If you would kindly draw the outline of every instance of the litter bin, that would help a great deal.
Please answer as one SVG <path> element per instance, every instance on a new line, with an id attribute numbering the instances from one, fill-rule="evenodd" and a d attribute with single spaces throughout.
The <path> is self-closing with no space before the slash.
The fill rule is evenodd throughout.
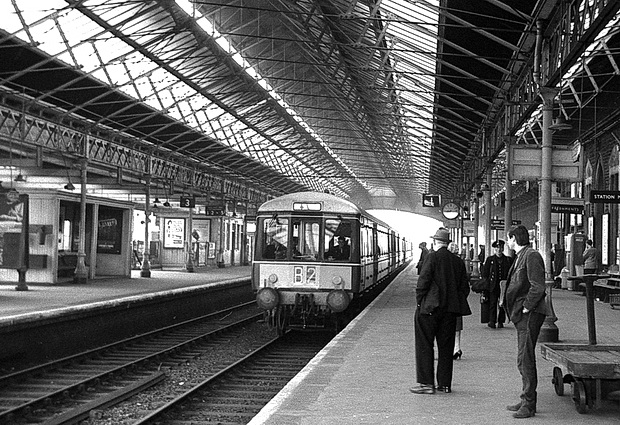
<path id="1" fill-rule="evenodd" d="M 563 268 L 560 274 L 561 280 L 561 289 L 568 289 L 569 287 L 569 280 L 568 282 L 569 271 L 567 268 Z"/>

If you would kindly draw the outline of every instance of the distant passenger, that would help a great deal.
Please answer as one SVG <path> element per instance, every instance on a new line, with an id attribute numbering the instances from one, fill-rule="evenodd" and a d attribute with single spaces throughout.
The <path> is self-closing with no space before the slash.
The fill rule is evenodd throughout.
<path id="1" fill-rule="evenodd" d="M 584 274 L 597 274 L 599 267 L 599 259 L 600 255 L 598 249 L 593 246 L 593 241 L 589 238 L 586 242 L 586 248 L 583 253 L 583 257 L 584 265 L 583 263 L 584 270 Z"/>
<path id="2" fill-rule="evenodd" d="M 417 264 L 417 270 L 419 276 L 423 264 L 429 252 L 427 248 L 427 244 L 426 242 L 422 242 L 418 245 L 421 251 L 419 260 Z"/>
<path id="3" fill-rule="evenodd" d="M 416 288 L 417 307 L 414 318 L 415 352 L 416 373 L 418 385 L 410 388 L 413 394 L 432 394 L 437 391 L 451 393 L 453 369 L 455 337 L 457 317 L 472 314 L 467 299 L 470 289 L 464 262 L 446 249 L 451 240 L 449 230 L 441 227 L 432 238 L 437 248 L 436 252 L 429 253 L 422 267 Z M 436 340 L 438 356 L 437 370 L 437 387 L 435 382 L 434 346 Z"/>
<path id="4" fill-rule="evenodd" d="M 346 237 L 342 236 L 338 236 L 338 245 L 333 247 L 328 251 L 327 256 L 328 260 L 344 261 L 349 260 L 350 256 L 350 247 L 348 244 Z"/>

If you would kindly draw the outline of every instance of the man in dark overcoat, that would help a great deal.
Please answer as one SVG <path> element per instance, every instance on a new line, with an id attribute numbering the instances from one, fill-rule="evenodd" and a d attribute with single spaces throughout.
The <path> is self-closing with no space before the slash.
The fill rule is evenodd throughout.
<path id="1" fill-rule="evenodd" d="M 517 366 L 522 378 L 522 386 L 521 401 L 514 405 L 507 406 L 508 410 L 516 412 L 512 415 L 516 418 L 528 418 L 534 416 L 536 411 L 537 394 L 536 343 L 546 315 L 550 314 L 550 309 L 545 301 L 546 290 L 544 261 L 541 254 L 530 246 L 528 229 L 520 225 L 508 232 L 508 247 L 516 252 L 516 257 L 509 271 L 503 303 L 510 319 L 515 325 L 517 332 Z"/>
<path id="2" fill-rule="evenodd" d="M 433 238 L 436 250 L 429 253 L 423 264 L 416 288 L 416 297 L 417 305 L 414 320 L 416 372 L 418 385 L 409 389 L 414 394 L 432 394 L 437 391 L 451 393 L 453 367 L 453 354 L 457 316 L 471 315 L 467 299 L 470 289 L 464 262 L 446 249 L 450 241 L 450 234 L 447 228 L 439 228 Z M 436 339 L 438 353 L 437 376 L 437 386 L 435 386 L 434 359 L 434 345 Z"/>
<path id="3" fill-rule="evenodd" d="M 494 255 L 489 256 L 484 264 L 482 272 L 482 277 L 487 279 L 489 286 L 487 293 L 489 301 L 489 319 L 488 326 L 492 328 L 503 328 L 505 320 L 505 310 L 499 305 L 500 291 L 500 281 L 506 280 L 513 259 L 503 254 L 505 243 L 502 239 L 493 242 L 492 247 L 494 250 Z"/>

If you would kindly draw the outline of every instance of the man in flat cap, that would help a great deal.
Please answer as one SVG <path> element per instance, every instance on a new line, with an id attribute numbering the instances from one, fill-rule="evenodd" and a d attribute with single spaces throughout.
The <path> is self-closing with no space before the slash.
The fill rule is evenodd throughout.
<path id="1" fill-rule="evenodd" d="M 464 262 L 446 248 L 451 241 L 449 229 L 440 227 L 432 238 L 436 249 L 428 254 L 420 272 L 416 288 L 417 307 L 414 318 L 415 352 L 417 384 L 409 390 L 415 394 L 433 394 L 437 391 L 451 393 L 453 367 L 453 354 L 457 316 L 471 315 L 467 299 L 470 289 Z M 437 376 L 437 385 L 435 385 L 434 360 L 434 345 L 436 339 L 438 353 Z"/>
<path id="2" fill-rule="evenodd" d="M 505 242 L 501 239 L 492 243 L 494 254 L 488 257 L 485 262 L 481 274 L 483 278 L 486 278 L 489 283 L 488 297 L 489 301 L 489 318 L 488 327 L 493 328 L 503 328 L 506 319 L 506 315 L 503 307 L 499 306 L 500 292 L 500 281 L 507 279 L 509 269 L 512 264 L 512 258 L 504 255 Z"/>

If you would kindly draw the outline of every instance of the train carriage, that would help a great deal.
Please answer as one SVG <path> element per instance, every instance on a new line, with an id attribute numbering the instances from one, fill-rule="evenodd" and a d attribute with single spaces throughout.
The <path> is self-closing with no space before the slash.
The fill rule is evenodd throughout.
<path id="1" fill-rule="evenodd" d="M 350 202 L 329 194 L 314 192 L 302 192 L 282 196 L 264 203 L 258 210 L 252 278 L 253 289 L 256 293 L 258 305 L 266 311 L 270 322 L 282 334 L 288 327 L 311 328 L 326 328 L 341 323 L 345 312 L 351 309 L 358 299 L 384 283 L 408 261 L 411 252 L 406 241 L 387 225 Z"/>

